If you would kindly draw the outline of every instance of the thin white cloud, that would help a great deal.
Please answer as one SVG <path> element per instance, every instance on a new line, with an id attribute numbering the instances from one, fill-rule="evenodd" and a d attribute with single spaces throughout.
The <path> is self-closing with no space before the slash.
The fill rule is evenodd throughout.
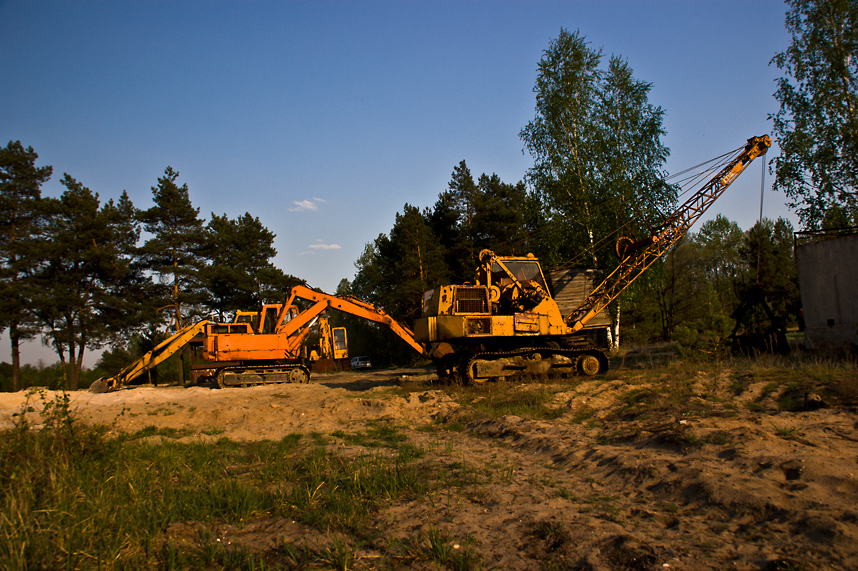
<path id="1" fill-rule="evenodd" d="M 323 203 L 328 201 L 317 197 L 313 197 L 312 200 L 292 201 L 297 206 L 288 210 L 295 212 L 306 211 L 314 211 L 318 210 L 318 203 Z"/>
<path id="2" fill-rule="evenodd" d="M 308 247 L 315 250 L 338 250 L 342 247 L 337 244 L 313 244 Z"/>
<path id="3" fill-rule="evenodd" d="M 300 252 L 299 256 L 309 255 L 313 255 L 316 253 L 312 251 L 305 251 L 301 253 Z"/>
<path id="4" fill-rule="evenodd" d="M 305 200 L 301 201 L 293 201 L 297 208 L 292 208 L 288 210 L 295 212 L 306 211 L 314 211 L 318 209 L 317 204 L 309 200 Z"/>

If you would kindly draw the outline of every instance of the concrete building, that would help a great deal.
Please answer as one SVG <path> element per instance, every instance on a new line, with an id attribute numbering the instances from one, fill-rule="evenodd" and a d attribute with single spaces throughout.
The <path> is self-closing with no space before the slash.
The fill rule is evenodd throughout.
<path id="1" fill-rule="evenodd" d="M 845 230 L 819 233 L 800 232 L 795 234 L 795 251 L 805 327 L 805 348 L 812 350 L 858 350 L 858 228 Z"/>

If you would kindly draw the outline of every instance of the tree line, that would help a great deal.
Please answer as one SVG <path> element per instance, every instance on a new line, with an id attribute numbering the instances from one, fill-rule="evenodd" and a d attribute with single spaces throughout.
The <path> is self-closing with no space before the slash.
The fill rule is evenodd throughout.
<path id="1" fill-rule="evenodd" d="M 339 289 L 376 303 L 406 322 L 420 315 L 423 292 L 441 283 L 471 282 L 479 249 L 489 248 L 503 255 L 534 253 L 547 266 L 586 265 L 612 271 L 619 261 L 611 252 L 619 236 L 643 236 L 675 209 L 681 188 L 669 182 L 663 168 L 670 151 L 662 142 L 664 111 L 647 100 L 652 85 L 635 77 L 626 59 L 594 49 L 580 32 L 562 29 L 545 50 L 537 68 L 535 117 L 519 133 L 534 162 L 522 181 L 510 184 L 483 173 L 475 182 L 464 160 L 454 167 L 451 179 L 432 209 L 406 204 L 390 231 L 369 242 L 355 264 L 357 272 L 353 281 L 343 280 Z M 782 108 L 770 117 L 781 153 L 768 165 L 775 176 L 774 189 L 784 192 L 806 231 L 858 226 L 858 4 L 848 1 L 789 0 L 785 24 L 793 39 L 790 47 L 769 62 L 784 72 L 773 95 Z M 800 321 L 800 303 L 793 253 L 793 228 L 789 220 L 762 220 L 746 232 L 720 215 L 686 237 L 609 307 L 611 322 L 607 343 L 618 348 L 621 306 L 627 339 L 642 341 L 674 339 L 695 348 L 708 347 L 732 331 L 763 331 L 772 326 L 770 315 L 751 310 L 736 324 L 733 311 L 752 294 L 768 299 L 779 325 Z"/>
<path id="2" fill-rule="evenodd" d="M 0 328 L 9 331 L 13 390 L 20 389 L 20 342 L 41 335 L 44 343 L 51 346 L 58 356 L 68 389 L 78 388 L 85 351 L 125 345 L 135 334 L 143 336 L 135 342 L 155 346 L 162 326 L 175 331 L 205 316 L 214 315 L 223 320 L 228 312 L 283 298 L 283 293 L 301 281 L 272 265 L 274 234 L 249 212 L 234 219 L 213 214 L 207 224 L 191 204 L 187 184 L 178 185 L 179 173 L 168 166 L 152 190 L 153 205 L 146 210 L 135 207 L 124 190 L 119 199 L 103 202 L 98 195 L 66 172 L 60 182 L 66 188 L 58 198 L 42 197 L 40 188 L 53 175 L 51 166 L 36 166 L 37 152 L 18 141 L 10 141 L 0 153 Z"/>
<path id="3" fill-rule="evenodd" d="M 564 235 L 562 228 L 555 229 L 537 195 L 527 191 L 524 183 L 504 183 L 495 175 L 481 175 L 476 184 L 464 160 L 455 166 L 447 189 L 440 193 L 433 207 L 421 209 L 408 204 L 396 216 L 393 228 L 367 244 L 355 264 L 357 271 L 353 281 L 342 279 L 337 293 L 357 296 L 383 307 L 397 319 L 409 323 L 421 315 L 424 292 L 440 284 L 462 284 L 474 281 L 478 252 L 486 247 L 502 255 L 525 255 L 531 252 L 540 259 L 546 272 L 559 264 L 564 249 L 551 237 Z M 701 347 L 725 336 L 735 326 L 730 314 L 758 283 L 772 304 L 777 316 L 787 323 L 796 324 L 800 306 L 796 270 L 793 258 L 793 226 L 783 218 L 773 221 L 765 219 L 746 231 L 720 214 L 683 239 L 620 297 L 624 306 L 623 328 L 627 341 L 642 343 L 675 339 L 678 334 L 688 346 Z M 616 256 L 607 253 L 613 242 L 596 251 L 596 261 L 591 247 L 581 247 L 586 254 L 574 256 L 580 265 L 612 269 L 617 264 Z M 770 323 L 757 314 L 742 329 L 751 331 L 767 327 Z M 585 246 L 591 241 L 588 233 L 582 235 Z M 614 340 L 618 342 L 618 331 L 612 332 Z"/>
<path id="4" fill-rule="evenodd" d="M 580 265 L 612 270 L 618 262 L 612 251 L 619 236 L 642 237 L 676 207 L 681 189 L 663 171 L 670 150 L 662 143 L 664 110 L 648 101 L 651 84 L 635 77 L 627 60 L 592 47 L 579 31 L 559 30 L 537 64 L 535 116 L 519 134 L 534 163 L 521 182 L 503 182 L 496 174 L 473 176 L 464 160 L 454 167 L 449 184 L 431 208 L 405 204 L 390 230 L 367 244 L 356 262 L 354 280 L 343 279 L 336 291 L 373 302 L 406 324 L 421 314 L 423 292 L 437 285 L 472 281 L 480 250 L 487 247 L 503 255 L 535 253 L 546 267 Z M 0 153 L 0 324 L 10 332 L 14 372 L 19 368 L 18 343 L 40 333 L 56 350 L 71 387 L 76 387 L 84 351 L 130 338 L 139 353 L 160 325 L 176 329 L 208 312 L 223 319 L 228 311 L 282 299 L 286 288 L 301 281 L 272 266 L 274 235 L 249 213 L 234 220 L 213 214 L 207 225 L 189 200 L 187 185 L 178 186 L 178 173 L 168 167 L 152 189 L 154 206 L 137 210 L 125 194 L 107 203 L 66 173 L 61 181 L 67 190 L 57 199 L 41 198 L 39 187 L 52 175 L 51 167 L 36 167 L 34 150 L 12 140 Z M 858 225 L 858 114 L 858 47 L 856 3 L 848 1 L 789 0 L 786 27 L 793 37 L 790 47 L 770 61 L 785 73 L 774 94 L 782 109 L 770 117 L 781 152 L 770 164 L 776 190 L 784 191 L 806 230 Z M 706 348 L 732 328 L 732 312 L 754 287 L 769 300 L 779 322 L 796 322 L 799 308 L 790 222 L 764 220 L 746 231 L 719 215 L 688 236 L 641 277 L 609 309 L 611 320 L 607 344 L 618 347 L 621 321 L 627 340 L 675 339 L 690 347 Z M 349 335 L 358 347 L 387 347 L 381 362 L 407 359 L 372 327 L 340 316 L 359 333 Z M 766 316 L 751 312 L 746 329 L 765 328 Z"/>

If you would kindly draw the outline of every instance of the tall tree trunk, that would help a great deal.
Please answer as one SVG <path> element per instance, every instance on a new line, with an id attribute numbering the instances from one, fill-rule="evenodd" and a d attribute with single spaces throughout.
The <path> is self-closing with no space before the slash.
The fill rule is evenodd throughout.
<path id="1" fill-rule="evenodd" d="M 20 338 L 20 333 L 18 327 L 19 308 L 15 308 L 9 326 L 12 360 L 13 391 L 16 392 L 22 389 L 20 377 L 20 352 L 19 348 Z M 17 258 L 15 247 L 16 233 L 16 224 L 13 222 L 11 226 L 11 240 L 12 248 L 10 256 L 9 265 L 13 272 L 12 279 L 12 294 L 18 296 L 18 280 L 16 264 Z"/>
<path id="2" fill-rule="evenodd" d="M 66 362 L 65 355 L 65 351 L 63 345 L 56 341 L 55 342 L 55 346 L 57 350 L 60 361 L 61 369 L 63 377 L 63 384 L 67 389 L 69 386 L 69 374 Z"/>
<path id="3" fill-rule="evenodd" d="M 616 313 L 609 311 L 610 319 L 610 325 L 608 328 L 608 340 L 610 349 L 615 351 L 619 349 L 620 313 L 620 304 L 618 300 L 616 303 Z"/>
<path id="4" fill-rule="evenodd" d="M 84 342 L 80 342 L 82 343 L 78 346 L 78 352 L 77 357 L 74 361 L 74 378 L 75 390 L 79 389 L 81 375 L 83 364 L 83 358 L 85 351 L 86 346 Z"/>
<path id="5" fill-rule="evenodd" d="M 179 362 L 179 384 L 184 387 L 186 383 L 185 376 L 185 368 L 186 356 L 189 350 L 186 346 L 180 353 Z"/>
<path id="6" fill-rule="evenodd" d="M 12 369 L 13 391 L 17 392 L 22 389 L 20 378 L 20 356 L 19 345 L 20 337 L 17 320 L 12 320 L 9 327 L 10 333 L 11 352 L 12 364 Z"/>
<path id="7" fill-rule="evenodd" d="M 68 373 L 67 377 L 68 381 L 68 390 L 73 391 L 78 390 L 78 378 L 75 371 L 76 353 L 77 345 L 73 340 L 69 340 L 68 347 L 69 350 Z"/>

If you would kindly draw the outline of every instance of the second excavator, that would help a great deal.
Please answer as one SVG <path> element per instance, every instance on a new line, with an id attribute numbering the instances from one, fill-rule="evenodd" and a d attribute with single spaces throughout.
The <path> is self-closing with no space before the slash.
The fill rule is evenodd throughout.
<path id="1" fill-rule="evenodd" d="M 310 327 L 327 309 L 334 309 L 369 320 L 385 327 L 419 353 L 423 354 L 423 347 L 415 341 L 411 330 L 371 304 L 356 299 L 333 296 L 302 286 L 294 286 L 285 304 L 266 304 L 258 312 L 238 311 L 233 323 L 220 323 L 202 321 L 182 329 L 112 377 L 96 381 L 91 389 L 95 392 L 118 389 L 147 373 L 171 356 L 189 347 L 192 353 L 192 377 L 195 382 L 210 380 L 222 387 L 278 383 L 300 383 L 309 381 L 310 371 L 308 360 L 302 354 L 302 347 L 309 334 Z M 322 328 L 323 345 L 329 342 L 333 345 L 329 350 L 334 358 L 343 358 L 344 331 L 339 332 L 337 327 L 330 334 L 330 341 L 325 340 L 325 323 Z M 303 300 L 305 308 L 299 307 L 298 300 Z M 321 353 L 329 353 L 323 347 Z"/>

